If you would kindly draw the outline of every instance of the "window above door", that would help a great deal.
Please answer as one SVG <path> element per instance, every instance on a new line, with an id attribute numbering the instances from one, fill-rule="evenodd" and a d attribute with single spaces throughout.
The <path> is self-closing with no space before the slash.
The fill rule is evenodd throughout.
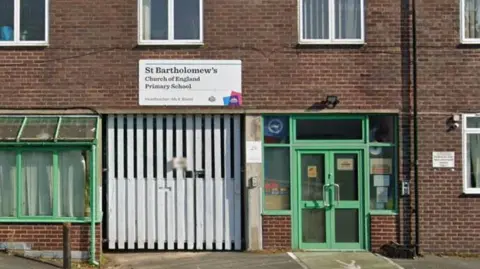
<path id="1" fill-rule="evenodd" d="M 364 0 L 298 0 L 298 16 L 299 44 L 364 44 Z"/>
<path id="2" fill-rule="evenodd" d="M 44 46 L 48 44 L 48 10 L 49 0 L 0 0 L 0 46 Z"/>
<path id="3" fill-rule="evenodd" d="M 138 0 L 138 43 L 141 45 L 203 45 L 203 0 Z"/>

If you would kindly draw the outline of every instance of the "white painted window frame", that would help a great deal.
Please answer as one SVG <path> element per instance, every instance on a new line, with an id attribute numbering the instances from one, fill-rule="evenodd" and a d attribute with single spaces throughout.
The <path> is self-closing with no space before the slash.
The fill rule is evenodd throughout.
<path id="1" fill-rule="evenodd" d="M 336 0 L 329 0 L 329 39 L 307 39 L 303 38 L 303 11 L 302 13 L 303 0 L 297 0 L 298 24 L 298 40 L 299 44 L 313 45 L 318 44 L 331 44 L 346 45 L 365 44 L 365 5 L 364 0 L 360 0 L 361 10 L 361 35 L 360 39 L 335 39 L 335 2 Z"/>
<path id="2" fill-rule="evenodd" d="M 465 0 L 460 0 L 460 42 L 463 44 L 480 44 L 480 38 L 467 38 L 465 35 Z"/>
<path id="3" fill-rule="evenodd" d="M 196 0 L 199 1 L 199 37 L 201 38 L 194 40 L 174 40 L 174 0 L 168 0 L 168 40 L 147 40 L 143 39 L 143 32 L 144 28 L 143 21 L 143 0 L 137 0 L 137 13 L 138 23 L 137 21 L 138 29 L 138 44 L 141 45 L 203 45 L 203 8 L 203 0 Z"/>
<path id="4" fill-rule="evenodd" d="M 21 9 L 20 2 L 22 0 L 14 0 L 14 41 L 0 41 L 0 47 L 11 46 L 48 46 L 49 38 L 49 0 L 45 0 L 45 40 L 41 41 L 24 41 L 20 40 L 21 35 L 20 30 L 20 7 Z"/>
<path id="5" fill-rule="evenodd" d="M 468 165 L 468 160 L 467 151 L 468 153 L 467 144 L 467 134 L 480 134 L 480 128 L 467 128 L 467 119 L 470 118 L 480 117 L 480 113 L 478 114 L 463 114 L 462 117 L 462 159 L 463 181 L 463 192 L 466 194 L 480 194 L 480 187 L 472 188 L 468 186 L 468 181 L 470 180 L 469 176 Z"/>

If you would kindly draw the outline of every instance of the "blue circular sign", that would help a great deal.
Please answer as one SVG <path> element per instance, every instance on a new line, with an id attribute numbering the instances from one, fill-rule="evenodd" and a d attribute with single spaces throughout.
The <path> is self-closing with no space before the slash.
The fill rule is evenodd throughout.
<path id="1" fill-rule="evenodd" d="M 283 130 L 284 126 L 283 122 L 279 119 L 272 119 L 268 122 L 267 127 L 269 132 L 276 135 L 280 134 Z"/>

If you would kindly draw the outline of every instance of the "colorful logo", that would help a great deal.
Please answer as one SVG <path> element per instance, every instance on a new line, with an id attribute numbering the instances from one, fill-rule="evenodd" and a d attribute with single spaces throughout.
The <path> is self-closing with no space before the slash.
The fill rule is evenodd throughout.
<path id="1" fill-rule="evenodd" d="M 238 106 L 242 105 L 242 95 L 240 92 L 232 91 L 230 95 L 231 96 L 223 97 L 224 105 L 227 106 Z"/>

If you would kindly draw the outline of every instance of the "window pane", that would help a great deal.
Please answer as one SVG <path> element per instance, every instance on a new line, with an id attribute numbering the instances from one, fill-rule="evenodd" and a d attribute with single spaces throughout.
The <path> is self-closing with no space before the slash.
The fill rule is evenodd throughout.
<path id="1" fill-rule="evenodd" d="M 335 183 L 339 185 L 339 197 L 334 198 L 343 201 L 359 201 L 358 171 L 357 154 L 346 154 L 334 154 L 334 166 L 335 164 L 334 177 Z"/>
<path id="2" fill-rule="evenodd" d="M 168 40 L 168 0 L 143 0 L 143 40 Z"/>
<path id="3" fill-rule="evenodd" d="M 265 148 L 265 190 L 265 210 L 290 210 L 290 167 L 289 148 Z"/>
<path id="4" fill-rule="evenodd" d="M 0 217 L 10 217 L 15 216 L 16 208 L 15 204 L 16 204 L 16 152 L 1 151 L 0 154 Z"/>
<path id="5" fill-rule="evenodd" d="M 179 40 L 196 40 L 200 39 L 200 0 L 174 0 L 174 39 Z"/>
<path id="6" fill-rule="evenodd" d="M 340 39 L 361 39 L 361 0 L 335 0 L 335 38 Z"/>
<path id="7" fill-rule="evenodd" d="M 289 117 L 285 116 L 264 116 L 264 142 L 268 144 L 289 144 Z"/>
<path id="8" fill-rule="evenodd" d="M 465 26 L 464 24 L 465 30 L 465 37 L 468 38 L 480 38 L 480 0 L 465 0 L 465 15 L 464 13 L 465 19 Z"/>
<path id="9" fill-rule="evenodd" d="M 56 129 L 58 122 L 58 118 L 52 117 L 45 117 L 41 118 L 27 118 L 27 121 L 21 135 L 20 140 L 39 140 L 43 141 L 48 140 L 53 140 Z"/>
<path id="10" fill-rule="evenodd" d="M 20 39 L 28 41 L 45 41 L 45 0 L 21 0 L 20 21 Z"/>
<path id="11" fill-rule="evenodd" d="M 329 5 L 328 0 L 302 0 L 303 29 L 303 33 L 302 34 L 304 39 L 329 39 Z"/>
<path id="12" fill-rule="evenodd" d="M 467 117 L 467 128 L 480 128 L 480 117 Z"/>
<path id="13" fill-rule="evenodd" d="M 469 177 L 467 180 L 467 188 L 480 188 L 480 134 L 468 134 L 467 137 L 467 174 Z"/>
<path id="14" fill-rule="evenodd" d="M 0 41 L 13 41 L 14 39 L 14 0 L 0 0 Z"/>
<path id="15" fill-rule="evenodd" d="M 50 152 L 29 152 L 22 154 L 22 173 L 23 195 L 23 214 L 27 216 L 52 216 L 53 208 L 52 209 L 53 201 L 53 154 Z"/>
<path id="16" fill-rule="evenodd" d="M 335 242 L 340 243 L 355 243 L 359 242 L 359 224 L 358 209 L 335 209 Z"/>
<path id="17" fill-rule="evenodd" d="M 362 139 L 362 120 L 358 119 L 332 120 L 308 119 L 302 119 L 296 121 L 296 135 L 297 139 L 302 140 L 346 140 L 350 139 L 358 140 Z"/>
<path id="18" fill-rule="evenodd" d="M 0 118 L 0 140 L 15 140 L 17 136 L 22 123 L 24 118 L 22 117 L 12 117 L 8 118 Z"/>
<path id="19" fill-rule="evenodd" d="M 370 142 L 389 143 L 394 143 L 394 136 L 395 138 L 394 132 L 395 128 L 394 127 L 394 116 L 383 115 L 381 116 L 369 116 L 369 130 Z"/>
<path id="20" fill-rule="evenodd" d="M 96 126 L 97 118 L 84 118 L 64 117 L 61 122 L 59 131 L 57 139 L 62 140 L 94 140 L 96 131 Z"/>
<path id="21" fill-rule="evenodd" d="M 65 151 L 59 153 L 59 216 L 66 217 L 81 217 L 90 215 L 89 194 L 90 189 L 89 180 L 89 166 L 88 157 L 89 155 L 87 151 Z"/>
<path id="22" fill-rule="evenodd" d="M 393 166 L 394 164 L 395 149 L 392 147 L 370 147 L 370 208 L 380 210 L 395 210 L 395 191 L 396 185 Z"/>

